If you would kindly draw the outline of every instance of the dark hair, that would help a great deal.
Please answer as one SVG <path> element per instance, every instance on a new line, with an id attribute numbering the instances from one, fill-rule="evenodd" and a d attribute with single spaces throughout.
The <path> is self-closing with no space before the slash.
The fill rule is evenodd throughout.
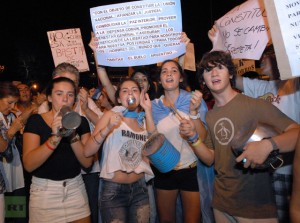
<path id="1" fill-rule="evenodd" d="M 121 80 L 118 85 L 117 89 L 115 93 L 115 99 L 117 104 L 121 104 L 117 102 L 119 101 L 117 100 L 119 97 L 121 87 L 124 83 L 125 82 L 130 81 L 135 83 L 140 91 L 141 93 L 141 88 L 140 86 L 134 79 L 130 78 L 125 78 Z"/>
<path id="2" fill-rule="evenodd" d="M 164 90 L 160 81 L 160 76 L 162 69 L 162 68 L 166 63 L 173 62 L 175 64 L 179 71 L 181 77 L 183 81 L 179 83 L 179 88 L 185 90 L 187 87 L 187 80 L 186 75 L 183 69 L 177 61 L 170 59 L 163 61 L 161 65 L 158 70 L 159 75 L 158 76 L 159 79 L 158 84 L 159 82 L 158 89 L 158 96 L 164 94 Z"/>
<path id="3" fill-rule="evenodd" d="M 75 84 L 71 79 L 64 77 L 57 77 L 59 78 L 55 78 L 51 80 L 47 86 L 45 93 L 47 97 L 51 95 L 55 84 L 63 82 L 65 82 L 69 83 L 73 86 L 74 90 L 74 94 L 76 97 L 77 93 L 77 88 Z M 48 101 L 49 108 L 51 109 L 52 107 L 52 103 Z"/>
<path id="4" fill-rule="evenodd" d="M 224 66 L 228 69 L 230 77 L 231 75 L 232 77 L 230 80 L 231 85 L 234 89 L 235 88 L 236 70 L 232 58 L 230 54 L 224 51 L 212 51 L 205 53 L 202 58 L 197 67 L 198 67 L 197 75 L 200 83 L 204 82 L 203 74 L 204 70 L 208 70 L 213 68 L 219 65 L 223 65 Z"/>
<path id="5" fill-rule="evenodd" d="M 243 75 L 242 73 L 242 77 L 246 77 L 252 79 L 259 79 L 260 78 L 259 74 L 255 71 L 249 71 L 245 72 Z"/>
<path id="6" fill-rule="evenodd" d="M 9 96 L 18 97 L 20 97 L 20 94 L 18 88 L 14 85 L 11 83 L 13 82 L 5 81 L 4 82 L 0 82 L 0 99 L 5 98 Z"/>
<path id="7" fill-rule="evenodd" d="M 134 79 L 134 77 L 137 73 L 141 73 L 146 77 L 149 84 L 149 88 L 147 92 L 149 94 L 149 98 L 152 100 L 156 98 L 156 88 L 149 74 L 146 70 L 141 68 L 137 68 L 137 70 L 136 68 L 132 74 L 131 73 L 131 78 Z"/>
<path id="8" fill-rule="evenodd" d="M 271 63 L 271 67 L 273 75 L 273 79 L 276 80 L 280 79 L 280 73 L 278 67 L 276 56 L 273 44 L 271 44 L 267 46 L 264 51 L 261 58 L 261 60 L 263 56 L 265 56 L 269 58 Z"/>
<path id="9" fill-rule="evenodd" d="M 58 76 L 63 73 L 68 72 L 76 75 L 76 76 L 78 83 L 74 83 L 77 85 L 79 84 L 80 78 L 80 73 L 78 69 L 73 65 L 69 63 L 65 62 L 58 64 L 55 68 L 52 73 L 52 78 L 56 78 L 54 77 Z"/>

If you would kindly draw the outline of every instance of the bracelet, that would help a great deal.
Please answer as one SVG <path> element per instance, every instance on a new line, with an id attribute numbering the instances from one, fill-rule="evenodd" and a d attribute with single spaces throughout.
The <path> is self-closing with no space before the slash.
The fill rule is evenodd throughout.
<path id="1" fill-rule="evenodd" d="M 49 150 L 54 151 L 56 149 L 52 147 L 49 145 L 48 139 L 45 143 L 46 146 Z"/>
<path id="2" fill-rule="evenodd" d="M 194 143 L 196 142 L 199 137 L 198 133 L 196 131 L 196 133 L 193 137 L 189 137 L 188 140 L 189 142 Z"/>
<path id="3" fill-rule="evenodd" d="M 102 144 L 100 143 L 102 142 L 97 141 L 95 137 L 96 136 L 92 136 L 92 140 L 98 145 Z"/>
<path id="4" fill-rule="evenodd" d="M 274 140 L 270 137 L 271 138 L 266 138 L 266 140 L 270 141 L 272 145 L 273 149 L 273 152 L 275 150 L 279 150 L 278 146 L 277 145 Z"/>
<path id="5" fill-rule="evenodd" d="M 200 144 L 202 141 L 200 137 L 199 137 L 197 141 L 192 144 L 192 147 L 197 147 L 199 144 L 200 146 Z"/>
<path id="6" fill-rule="evenodd" d="M 49 139 L 50 144 L 54 146 L 56 149 L 57 146 L 60 142 L 60 140 L 58 141 L 53 140 L 51 136 Z"/>
<path id="7" fill-rule="evenodd" d="M 198 111 L 197 115 L 193 115 L 189 114 L 189 117 L 194 120 L 199 119 L 200 118 L 200 114 Z"/>

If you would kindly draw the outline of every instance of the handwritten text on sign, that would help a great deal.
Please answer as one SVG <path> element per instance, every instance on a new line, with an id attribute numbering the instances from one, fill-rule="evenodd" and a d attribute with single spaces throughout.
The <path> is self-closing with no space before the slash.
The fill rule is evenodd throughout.
<path id="1" fill-rule="evenodd" d="M 167 59 L 172 59 L 179 56 L 185 52 L 185 45 L 179 41 L 182 29 L 182 24 L 180 0 L 159 1 L 153 0 L 141 1 L 110 5 L 91 8 L 90 11 L 93 28 L 97 41 L 97 56 L 99 64 L 115 67 L 144 65 L 157 63 Z"/>
<path id="2" fill-rule="evenodd" d="M 79 27 L 74 29 L 69 29 L 52 31 L 48 31 L 47 33 L 55 65 L 56 66 L 63 62 L 67 62 L 72 64 L 79 69 L 80 72 L 88 71 L 89 68 L 85 51 L 84 46 L 82 40 L 81 33 Z"/>
<path id="3" fill-rule="evenodd" d="M 281 29 L 281 32 L 283 40 L 283 44 L 286 49 L 286 54 L 288 58 L 289 63 L 292 75 L 295 76 L 300 76 L 300 0 L 280 0 L 282 1 L 275 0 L 274 3 L 279 20 L 279 25 Z M 279 68 L 281 68 L 281 62 L 283 61 L 279 61 Z"/>
<path id="4" fill-rule="evenodd" d="M 249 0 L 234 8 L 222 17 L 217 20 L 216 24 L 220 32 L 220 37 L 214 46 L 214 50 L 222 50 L 230 52 L 233 58 L 238 58 L 259 60 L 265 47 L 270 38 L 270 33 L 265 10 L 263 0 Z"/>

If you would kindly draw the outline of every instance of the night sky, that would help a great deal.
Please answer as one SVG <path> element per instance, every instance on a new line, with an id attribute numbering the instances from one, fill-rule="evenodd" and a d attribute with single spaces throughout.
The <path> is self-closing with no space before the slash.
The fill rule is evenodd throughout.
<path id="1" fill-rule="evenodd" d="M 0 75 L 0 80 L 20 80 L 26 82 L 39 80 L 43 86 L 50 79 L 54 64 L 47 36 L 47 31 L 71 28 L 80 28 L 87 55 L 89 61 L 93 60 L 88 44 L 90 39 L 90 34 L 92 29 L 89 11 L 90 8 L 103 5 L 121 3 L 131 1 L 102 0 L 94 1 L 96 0 L 54 1 L 49 0 L 47 1 L 6 1 L 4 6 L 1 2 L 0 13 L 0 25 L 1 29 L 0 36 L 0 66 L 5 65 L 5 70 Z M 244 2 L 244 0 L 207 0 L 203 1 L 191 0 L 181 0 L 183 31 L 185 31 L 195 46 L 196 61 L 200 60 L 203 53 L 210 50 L 211 44 L 207 36 L 207 32 L 215 21 L 235 6 Z M 90 72 L 81 73 L 82 84 L 88 80 L 94 68 L 90 63 Z"/>

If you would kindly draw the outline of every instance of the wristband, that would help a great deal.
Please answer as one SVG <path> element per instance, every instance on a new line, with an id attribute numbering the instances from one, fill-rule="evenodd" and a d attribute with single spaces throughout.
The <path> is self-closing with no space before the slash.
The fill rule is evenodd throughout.
<path id="1" fill-rule="evenodd" d="M 189 114 L 190 119 L 191 119 L 195 120 L 200 118 L 200 114 L 198 111 L 197 115 L 193 115 Z"/>
<path id="2" fill-rule="evenodd" d="M 202 141 L 200 137 L 199 137 L 197 141 L 192 144 L 192 147 L 197 147 L 199 144 L 200 146 L 200 144 Z"/>
<path id="3" fill-rule="evenodd" d="M 60 142 L 60 140 L 56 141 L 52 139 L 54 138 L 50 137 L 49 139 L 49 143 L 55 147 L 55 149 Z"/>
<path id="4" fill-rule="evenodd" d="M 48 141 L 48 139 L 45 143 L 46 146 L 49 150 L 54 151 L 56 149 L 52 147 L 51 147 Z"/>
<path id="5" fill-rule="evenodd" d="M 266 140 L 270 141 L 272 145 L 273 149 L 273 152 L 275 150 L 279 150 L 278 146 L 277 145 L 274 140 L 270 137 L 271 138 L 266 138 Z"/>
<path id="6" fill-rule="evenodd" d="M 196 142 L 199 137 L 198 133 L 196 131 L 196 133 L 193 137 L 189 137 L 188 140 L 189 142 L 194 143 Z"/>

